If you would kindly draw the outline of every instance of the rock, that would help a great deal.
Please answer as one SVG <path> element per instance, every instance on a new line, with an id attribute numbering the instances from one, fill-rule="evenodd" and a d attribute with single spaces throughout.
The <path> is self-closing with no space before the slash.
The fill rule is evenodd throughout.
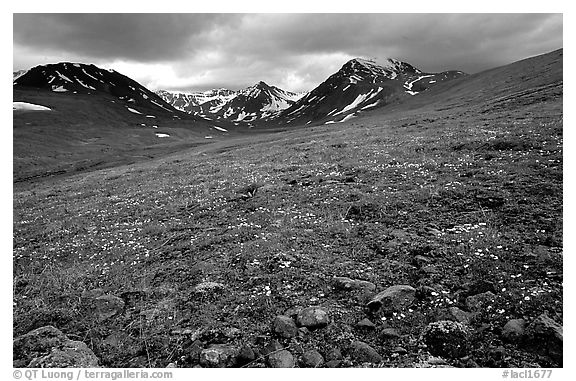
<path id="1" fill-rule="evenodd" d="M 412 262 L 416 267 L 421 268 L 432 263 L 433 262 L 431 258 L 421 255 L 415 255 L 417 256 L 413 257 Z"/>
<path id="2" fill-rule="evenodd" d="M 297 316 L 297 323 L 299 326 L 303 326 L 309 329 L 313 329 L 322 328 L 328 325 L 330 321 L 329 315 L 325 308 L 319 307 L 309 307 L 302 310 Z"/>
<path id="3" fill-rule="evenodd" d="M 340 366 L 341 362 L 341 360 L 331 360 L 327 362 L 326 361 L 325 366 L 327 368 L 338 368 Z"/>
<path id="4" fill-rule="evenodd" d="M 469 310 L 474 312 L 478 312 L 484 310 L 489 306 L 493 304 L 495 296 L 492 292 L 488 291 L 486 292 L 466 297 L 466 305 Z"/>
<path id="5" fill-rule="evenodd" d="M 376 327 L 376 326 L 373 322 L 366 318 L 365 318 L 358 322 L 356 326 L 360 329 L 370 330 L 374 330 Z"/>
<path id="6" fill-rule="evenodd" d="M 188 356 L 190 360 L 193 364 L 197 364 L 200 360 L 200 355 L 203 350 L 203 345 L 201 341 L 199 340 L 195 340 L 187 349 Z"/>
<path id="7" fill-rule="evenodd" d="M 562 366 L 563 360 L 563 327 L 545 314 L 541 314 L 533 321 L 527 327 L 524 334 L 524 343 L 530 350 L 540 354 L 548 356 Z"/>
<path id="8" fill-rule="evenodd" d="M 443 358 L 430 356 L 427 361 L 428 364 L 433 365 L 445 365 L 448 363 Z"/>
<path id="9" fill-rule="evenodd" d="M 331 361 L 338 360 L 338 361 L 342 360 L 343 357 L 341 351 L 337 348 L 332 348 L 325 354 L 326 360 Z"/>
<path id="10" fill-rule="evenodd" d="M 401 336 L 395 328 L 385 328 L 380 331 L 379 336 L 382 340 L 386 341 L 390 340 L 399 339 Z"/>
<path id="11" fill-rule="evenodd" d="M 298 328 L 298 335 L 299 337 L 303 337 L 310 333 L 310 331 L 305 327 L 302 327 Z"/>
<path id="12" fill-rule="evenodd" d="M 283 315 L 279 315 L 275 317 L 272 326 L 272 330 L 275 334 L 284 338 L 291 338 L 297 336 L 299 332 L 298 328 L 293 320 L 288 316 Z"/>
<path id="13" fill-rule="evenodd" d="M 395 347 L 393 350 L 394 353 L 397 353 L 401 355 L 408 353 L 408 352 L 405 348 L 398 346 L 399 347 Z"/>
<path id="14" fill-rule="evenodd" d="M 464 311 L 457 307 L 450 307 L 449 310 L 449 315 L 456 321 L 463 324 L 468 325 L 469 325 L 473 314 Z"/>
<path id="15" fill-rule="evenodd" d="M 177 368 L 177 364 L 173 362 L 172 362 L 168 364 L 167 364 L 166 368 Z"/>
<path id="16" fill-rule="evenodd" d="M 376 295 L 367 305 L 370 310 L 374 312 L 382 308 L 387 312 L 397 311 L 412 304 L 415 298 L 416 290 L 412 287 L 408 285 L 395 285 L 388 288 Z"/>
<path id="17" fill-rule="evenodd" d="M 507 322 L 502 329 L 502 338 L 506 341 L 511 342 L 515 342 L 519 341 L 523 334 L 524 334 L 526 323 L 524 319 L 512 319 Z"/>
<path id="18" fill-rule="evenodd" d="M 422 334 L 423 341 L 427 346 L 430 353 L 435 356 L 439 356 L 451 358 L 457 358 L 465 356 L 468 350 L 469 332 L 463 324 L 447 320 L 430 323 L 425 329 Z"/>
<path id="19" fill-rule="evenodd" d="M 366 292 L 374 292 L 376 289 L 376 285 L 370 282 L 361 280 L 357 280 L 345 277 L 335 277 L 333 283 L 334 281 L 334 287 L 338 290 L 347 291 L 351 291 L 358 290 Z"/>
<path id="20" fill-rule="evenodd" d="M 266 356 L 272 353 L 280 350 L 283 348 L 281 344 L 277 341 L 275 340 L 270 341 L 265 347 L 263 347 L 262 351 L 261 351 L 264 356 Z"/>
<path id="21" fill-rule="evenodd" d="M 247 345 L 243 345 L 240 349 L 237 358 L 237 362 L 239 366 L 243 366 L 255 360 L 256 356 L 254 352 L 251 347 Z"/>
<path id="22" fill-rule="evenodd" d="M 98 366 L 98 359 L 85 343 L 78 341 L 71 341 L 64 333 L 52 326 L 46 326 L 34 330 L 13 340 L 13 355 L 14 363 L 25 364 L 24 366 L 38 368 L 49 368 L 84 367 L 89 368 Z"/>
<path id="23" fill-rule="evenodd" d="M 295 365 L 295 360 L 292 354 L 287 350 L 281 350 L 268 355 L 268 363 L 270 367 L 275 368 L 293 368 Z"/>
<path id="24" fill-rule="evenodd" d="M 221 368 L 230 367 L 235 366 L 238 354 L 238 350 L 235 348 L 226 344 L 213 344 L 207 348 L 202 350 L 200 354 L 200 365 L 204 367 L 217 368 Z"/>
<path id="25" fill-rule="evenodd" d="M 203 282 L 195 286 L 193 290 L 196 293 L 202 293 L 200 294 L 208 293 L 212 293 L 216 292 L 221 291 L 225 288 L 225 285 L 221 283 L 206 281 L 208 282 Z"/>
<path id="26" fill-rule="evenodd" d="M 480 279 L 482 280 L 478 280 L 464 284 L 463 287 L 467 292 L 467 296 L 471 296 L 487 292 L 496 293 L 496 287 L 494 283 L 489 281 L 484 280 Z"/>
<path id="27" fill-rule="evenodd" d="M 361 363 L 366 362 L 376 364 L 381 362 L 383 358 L 376 350 L 366 343 L 359 341 L 354 341 L 351 345 L 350 350 L 350 354 L 352 358 Z"/>
<path id="28" fill-rule="evenodd" d="M 124 300 L 120 298 L 113 295 L 102 295 L 104 296 L 97 297 L 94 301 L 95 310 L 99 320 L 105 320 L 123 312 L 125 305 Z"/>
<path id="29" fill-rule="evenodd" d="M 324 359 L 320 353 L 318 351 L 314 350 L 310 350 L 305 352 L 302 356 L 302 364 L 306 367 L 312 368 L 316 368 L 321 367 L 324 363 Z"/>
<path id="30" fill-rule="evenodd" d="M 284 315 L 291 317 L 291 318 L 296 319 L 297 315 L 303 310 L 303 307 L 296 306 L 288 308 L 285 312 Z"/>

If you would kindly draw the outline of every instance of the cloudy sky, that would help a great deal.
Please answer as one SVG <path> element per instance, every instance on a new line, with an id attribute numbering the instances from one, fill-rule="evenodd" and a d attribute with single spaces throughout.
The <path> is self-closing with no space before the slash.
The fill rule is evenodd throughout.
<path id="1" fill-rule="evenodd" d="M 39 64 L 67 61 L 89 63 L 116 70 L 138 81 L 153 90 L 160 89 L 198 91 L 222 87 L 232 89 L 244 88 L 261 80 L 284 89 L 295 91 L 311 90 L 337 70 L 348 60 L 355 57 L 377 58 L 393 57 L 408 62 L 424 71 L 460 70 L 473 73 L 560 48 L 563 44 L 563 19 L 561 14 L 230 14 L 13 14 L 13 70 L 26 69 Z"/>

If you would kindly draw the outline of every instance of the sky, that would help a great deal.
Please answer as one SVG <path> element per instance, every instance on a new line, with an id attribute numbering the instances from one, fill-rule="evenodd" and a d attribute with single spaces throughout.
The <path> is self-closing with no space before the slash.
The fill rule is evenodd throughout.
<path id="1" fill-rule="evenodd" d="M 335 72 L 350 59 L 360 57 L 381 60 L 388 57 L 405 61 L 425 72 L 456 70 L 473 73 L 558 49 L 563 47 L 563 14 L 438 14 L 335 13 L 331 14 L 305 13 L 244 14 L 222 13 L 198 14 L 99 14 L 95 13 L 73 14 L 27 14 L 14 13 L 13 18 L 13 70 L 26 69 L 37 65 L 64 61 L 88 63 L 115 70 L 136 80 L 151 90 L 203 91 L 215 88 L 241 89 L 262 81 L 289 91 L 309 91 Z"/>

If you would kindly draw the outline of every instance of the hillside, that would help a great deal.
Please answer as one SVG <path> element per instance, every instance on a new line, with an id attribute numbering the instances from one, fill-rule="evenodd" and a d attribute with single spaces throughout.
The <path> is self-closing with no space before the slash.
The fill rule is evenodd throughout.
<path id="1" fill-rule="evenodd" d="M 135 162 L 200 144 L 228 135 L 227 124 L 210 122 L 177 110 L 137 82 L 119 73 L 99 68 L 95 66 L 75 63 L 61 63 L 38 66 L 27 71 L 14 74 L 13 102 L 23 102 L 49 108 L 50 111 L 31 111 L 15 109 L 13 115 L 14 157 L 13 175 L 15 182 L 35 180 Z"/>
<path id="2" fill-rule="evenodd" d="M 439 85 L 426 96 L 412 96 L 406 104 L 381 108 L 347 122 L 230 139 L 163 156 L 153 160 L 66 177 L 56 182 L 14 184 L 14 337 L 39 327 L 52 325 L 73 339 L 85 342 L 105 367 L 228 366 L 265 367 L 279 365 L 345 367 L 562 367 L 563 275 L 562 209 L 563 167 L 562 50 Z M 17 347 L 13 366 L 26 366 L 33 356 Z M 459 323 L 443 323 L 439 339 L 428 324 L 448 320 Z M 209 360 L 213 351 L 219 360 Z"/>

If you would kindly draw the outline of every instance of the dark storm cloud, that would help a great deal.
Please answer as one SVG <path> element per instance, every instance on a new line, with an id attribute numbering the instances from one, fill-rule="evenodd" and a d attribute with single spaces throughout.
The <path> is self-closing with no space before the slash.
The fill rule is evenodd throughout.
<path id="1" fill-rule="evenodd" d="M 262 80 L 278 86 L 294 90 L 310 90 L 350 59 L 358 56 L 380 58 L 391 57 L 406 61 L 425 71 L 461 70 L 473 73 L 562 47 L 562 14 L 207 14 L 140 14 L 120 15 L 110 14 L 56 15 L 14 15 L 15 64 L 40 60 L 39 55 L 90 59 L 96 63 L 121 61 L 140 65 L 139 71 L 125 73 L 153 87 L 201 90 L 215 87 L 242 88 Z M 162 70 L 148 70 L 141 64 L 161 62 L 170 65 L 171 79 L 162 78 Z"/>
<path id="2" fill-rule="evenodd" d="M 193 15 L 171 14 L 14 14 L 14 43 L 33 47 L 42 51 L 63 51 L 87 57 L 96 57 L 102 59 L 126 59 L 144 61 L 158 61 L 176 59 L 188 56 L 195 51 L 195 42 L 203 39 L 219 22 L 234 23 L 235 18 L 231 15 L 219 14 L 201 14 Z"/>

